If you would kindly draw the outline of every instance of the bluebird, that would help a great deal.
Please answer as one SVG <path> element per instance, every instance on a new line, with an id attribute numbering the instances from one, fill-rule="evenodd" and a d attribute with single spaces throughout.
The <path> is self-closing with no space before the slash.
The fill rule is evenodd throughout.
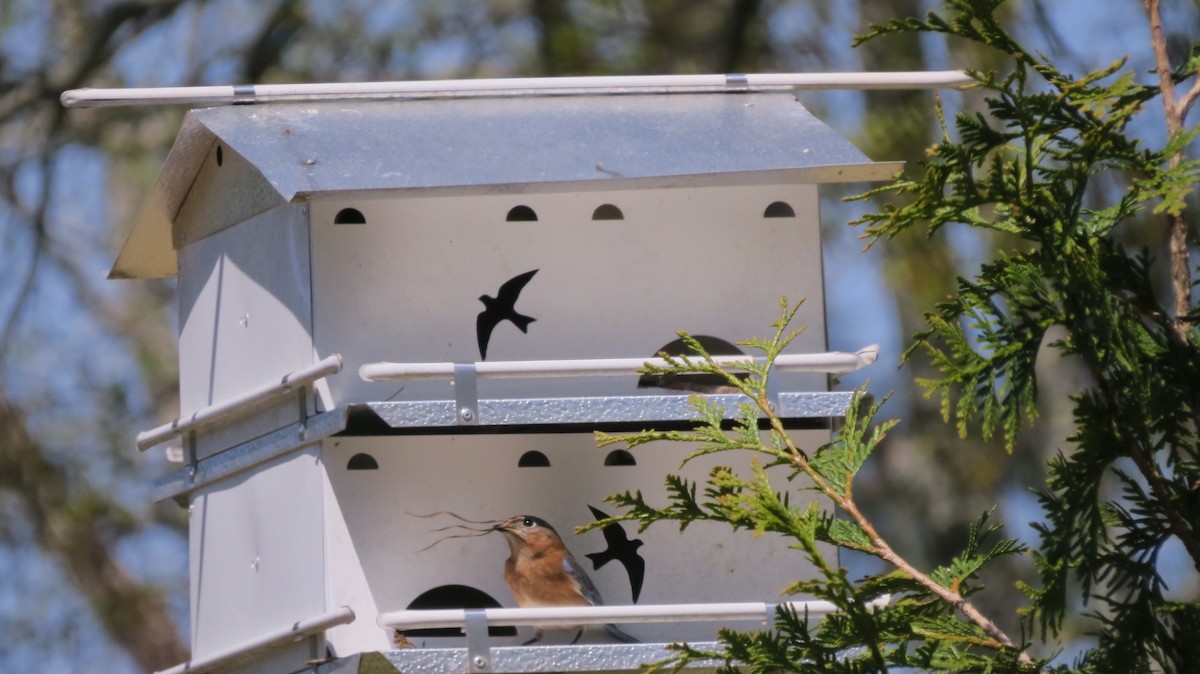
<path id="1" fill-rule="evenodd" d="M 644 543 L 639 539 L 629 539 L 620 524 L 613 523 L 601 529 L 608 546 L 604 551 L 584 555 L 592 561 L 594 570 L 598 570 L 610 561 L 619 561 L 624 567 L 630 579 L 632 601 L 637 603 L 645 576 L 645 561 L 636 550 Z M 608 515 L 589 505 L 589 508 L 597 520 L 607 519 Z"/>
<path id="2" fill-rule="evenodd" d="M 566 547 L 558 533 L 543 519 L 527 515 L 516 515 L 500 522 L 493 528 L 503 534 L 510 547 L 510 555 L 505 564 L 504 578 L 520 607 L 592 606 L 604 605 L 599 592 L 582 567 Z M 622 642 L 632 643 L 638 640 L 610 624 L 603 626 L 610 637 Z M 540 640 L 544 634 L 538 629 L 530 643 Z M 579 628 L 571 643 L 577 642 L 582 635 L 583 629 Z"/>
<path id="3" fill-rule="evenodd" d="M 485 305 L 485 310 L 479 313 L 476 320 L 477 340 L 482 360 L 486 360 L 486 351 L 493 330 L 504 320 L 508 320 L 524 333 L 527 332 L 528 325 L 537 319 L 517 313 L 515 307 L 521 291 L 539 270 L 535 269 L 512 278 L 500 286 L 496 297 L 482 295 L 478 298 Z"/>

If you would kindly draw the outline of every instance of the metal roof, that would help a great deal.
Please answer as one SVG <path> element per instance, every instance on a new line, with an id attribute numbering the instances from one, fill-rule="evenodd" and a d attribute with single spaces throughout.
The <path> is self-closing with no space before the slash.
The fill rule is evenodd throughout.
<path id="1" fill-rule="evenodd" d="M 189 112 L 174 146 L 112 270 L 111 277 L 166 277 L 178 272 L 171 230 L 206 158 L 217 142 L 238 153 L 271 189 L 247 190 L 259 203 L 247 208 L 248 215 L 319 193 L 386 190 L 501 189 L 532 192 L 541 189 L 612 189 L 753 182 L 849 182 L 885 179 L 897 169 L 896 163 L 874 164 L 843 137 L 810 114 L 790 93 L 704 93 L 700 94 L 523 96 L 384 101 L 336 100 L 206 108 Z"/>

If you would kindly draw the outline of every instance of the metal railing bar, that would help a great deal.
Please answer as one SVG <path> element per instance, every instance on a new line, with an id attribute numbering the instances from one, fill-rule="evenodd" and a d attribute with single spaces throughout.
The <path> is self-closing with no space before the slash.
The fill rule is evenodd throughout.
<path id="1" fill-rule="evenodd" d="M 352 98 L 394 98 L 410 96 L 460 97 L 465 96 L 571 93 L 602 93 L 787 90 L 926 89 L 965 88 L 975 81 L 962 70 L 941 71 L 840 72 L 824 73 L 774 73 L 512 78 L 342 83 L 311 83 L 128 88 L 84 88 L 65 91 L 59 98 L 67 108 L 201 103 L 206 105 L 297 100 L 334 100 Z"/>
<path id="2" fill-rule="evenodd" d="M 498 608 L 482 609 L 490 626 L 540 626 L 589 625 L 617 623 L 689 622 L 710 621 L 764 621 L 773 616 L 775 604 L 760 602 L 720 603 L 608 606 L 586 606 L 531 608 Z M 402 630 L 464 627 L 467 609 L 433 609 L 429 610 L 407 610 L 381 613 L 376 621 L 379 626 Z M 835 612 L 837 607 L 829 601 L 815 600 L 811 601 L 783 602 L 801 614 L 807 611 L 809 615 L 822 615 Z M 890 602 L 890 594 L 869 602 L 871 607 L 881 607 Z"/>
<path id="3" fill-rule="evenodd" d="M 334 354 L 312 365 L 285 375 L 278 380 L 249 390 L 228 399 L 201 409 L 187 416 L 181 417 L 155 428 L 139 433 L 136 438 L 137 448 L 143 451 L 171 438 L 202 427 L 247 414 L 275 397 L 288 393 L 298 387 L 305 386 L 318 379 L 340 372 L 342 368 L 342 358 L 340 354 Z"/>
<path id="4" fill-rule="evenodd" d="M 646 365 L 666 368 L 667 362 L 661 358 L 613 358 L 609 359 L 582 359 L 479 362 L 473 365 L 478 379 L 602 376 L 617 376 L 634 374 Z M 858 370 L 875 362 L 879 353 L 879 345 L 871 345 L 852 353 L 834 352 L 807 354 L 787 354 L 779 356 L 774 364 L 776 371 L 790 372 L 803 371 L 842 374 Z M 405 363 L 378 362 L 363 364 L 359 369 L 360 378 L 372 382 L 426 380 L 453 380 L 455 363 Z M 719 364 L 726 365 L 749 360 L 762 362 L 761 358 L 737 355 L 733 356 L 714 356 L 713 360 Z"/>
<path id="5" fill-rule="evenodd" d="M 260 651 L 294 642 L 331 627 L 350 623 L 355 620 L 355 614 L 349 607 L 343 606 L 335 610 L 317 615 L 294 623 L 289 627 L 273 631 L 241 644 L 215 652 L 200 658 L 196 658 L 167 669 L 155 674 L 178 674 L 203 672 L 254 654 Z"/>

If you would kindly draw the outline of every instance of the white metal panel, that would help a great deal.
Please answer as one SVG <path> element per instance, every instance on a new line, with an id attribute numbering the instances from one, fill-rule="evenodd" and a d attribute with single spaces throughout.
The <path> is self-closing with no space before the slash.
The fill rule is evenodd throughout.
<path id="1" fill-rule="evenodd" d="M 572 528 L 594 520 L 589 505 L 611 515 L 620 512 L 602 499 L 621 490 L 641 490 L 652 503 L 665 504 L 664 475 L 678 471 L 685 446 L 661 444 L 637 450 L 637 466 L 604 466 L 609 449 L 598 449 L 591 434 L 545 434 L 537 435 L 485 435 L 335 439 L 325 441 L 323 452 L 330 482 L 328 556 L 331 605 L 349 604 L 362 619 L 329 633 L 338 653 L 389 648 L 388 635 L 368 618 L 380 612 L 405 609 L 421 594 L 442 585 L 465 585 L 487 593 L 504 606 L 516 606 L 502 575 L 508 548 L 500 534 L 443 541 L 430 550 L 420 551 L 444 534 L 432 530 L 459 521 L 447 516 L 424 519 L 412 515 L 448 510 L 477 521 L 524 513 L 541 517 L 556 527 L 610 605 L 632 603 L 632 582 L 621 563 L 609 562 L 596 571 L 586 554 L 601 552 L 607 547 L 602 531 L 575 536 Z M 638 534 L 633 523 L 623 525 L 628 536 L 645 542 L 637 551 L 647 564 L 639 604 L 764 601 L 776 602 L 788 582 L 813 575 L 814 571 L 783 539 L 770 534 L 756 539 L 751 533 L 708 523 L 693 524 L 682 534 L 668 522 Z M 643 641 L 701 640 L 715 637 L 716 624 L 649 624 L 628 625 L 626 630 Z M 747 467 L 748 455 L 722 455 L 697 460 L 686 469 L 689 477 L 702 480 L 713 465 Z M 530 450 L 540 451 L 550 460 L 550 467 L 517 467 L 521 455 Z M 797 431 L 795 438 L 809 449 L 829 440 L 828 431 Z M 349 459 L 363 452 L 377 460 L 378 470 L 346 470 Z M 415 645 L 462 645 L 462 639 L 432 638 L 414 641 Z M 791 485 L 797 506 L 808 497 Z M 780 473 L 779 488 L 787 487 Z"/>
<path id="2" fill-rule="evenodd" d="M 320 352 L 342 352 L 348 373 L 367 362 L 478 361 L 476 318 L 484 308 L 480 295 L 495 296 L 503 282 L 529 271 L 538 270 L 519 295 L 516 311 L 536 319 L 524 335 L 508 320 L 494 328 L 487 354 L 488 360 L 625 357 L 652 357 L 681 330 L 733 341 L 766 334 L 778 313 L 778 296 L 807 297 L 799 322 L 809 327 L 790 350 L 798 353 L 826 350 L 817 190 L 815 185 L 755 185 L 698 189 L 639 190 L 408 198 L 363 196 L 321 199 L 312 203 L 315 342 Z M 541 397 L 552 394 L 635 394 L 637 376 L 596 380 L 581 391 L 579 380 L 481 382 L 481 397 Z M 442 382 L 366 383 L 343 375 L 330 383 L 335 402 L 454 397 L 450 385 Z M 799 374 L 779 377 L 779 385 L 823 390 L 823 375 Z M 364 213 L 366 225 L 333 225 L 337 212 L 350 206 Z M 510 207 L 525 205 L 537 212 L 537 222 L 505 222 Z M 592 221 L 593 211 L 604 203 L 620 207 L 625 219 Z M 765 208 L 778 200 L 791 205 L 796 217 L 763 218 Z"/>
<path id="3" fill-rule="evenodd" d="M 187 194 L 187 189 L 204 159 L 205 153 L 211 148 L 215 138 L 214 134 L 192 115 L 186 115 L 176 140 L 147 196 L 109 274 L 109 278 L 162 278 L 175 276 L 178 271 L 178 261 L 174 248 L 171 224 Z"/>
<path id="4" fill-rule="evenodd" d="M 198 658 L 242 643 L 257 635 L 321 613 L 326 609 L 321 488 L 322 480 L 316 445 L 271 461 L 250 473 L 244 473 L 202 491 L 192 499 L 189 537 L 193 657 Z"/>
<path id="5" fill-rule="evenodd" d="M 327 439 L 322 442 L 321 460 L 325 466 L 323 485 L 325 552 L 327 559 L 326 603 L 330 606 L 350 606 L 358 618 L 355 624 L 339 626 L 327 631 L 327 638 L 336 655 L 341 656 L 353 653 L 386 650 L 392 647 L 383 630 L 376 627 L 374 618 L 387 608 L 377 603 L 359 555 L 368 548 L 388 549 L 392 544 L 382 540 L 385 534 L 381 533 L 377 542 L 363 536 L 360 522 L 371 519 L 368 492 L 357 498 L 348 493 L 363 488 L 363 483 L 367 483 L 370 496 L 385 499 L 379 503 L 380 510 L 396 514 L 396 496 L 404 492 L 405 484 L 394 481 L 397 476 L 383 477 L 379 471 L 347 471 L 348 458 L 358 451 L 351 447 L 341 449 L 343 439 Z M 349 534 L 352 529 L 359 535 L 357 540 Z M 404 575 L 398 562 L 396 575 Z M 355 518 L 355 524 L 350 526 L 350 518 Z M 387 484 L 392 481 L 390 493 Z"/>
<path id="6" fill-rule="evenodd" d="M 115 277 L 170 276 L 176 268 L 166 232 L 174 226 L 180 205 L 198 184 L 197 175 L 211 160 L 215 142 L 236 150 L 262 175 L 230 187 L 251 199 L 230 206 L 246 215 L 278 201 L 292 202 L 309 195 L 350 191 L 461 188 L 489 191 L 506 190 L 518 185 L 570 185 L 575 192 L 590 182 L 606 189 L 684 184 L 724 184 L 750 175 L 803 176 L 803 183 L 884 180 L 898 169 L 895 165 L 875 165 L 844 138 L 814 117 L 789 93 L 720 94 L 527 96 L 395 101 L 317 101 L 248 106 L 221 106 L 191 111 L 111 274 Z"/>
<path id="7" fill-rule="evenodd" d="M 220 140 L 214 140 L 174 220 L 173 232 L 174 244 L 177 249 L 284 203 L 277 191 L 262 175 L 258 168 Z"/>
<path id="8" fill-rule="evenodd" d="M 184 247 L 180 254 L 180 366 L 181 416 L 262 385 L 279 380 L 281 376 L 315 362 L 311 332 L 311 296 L 308 229 L 305 206 L 291 205 L 274 209 Z M 298 404 L 290 399 L 250 421 L 200 437 L 198 451 L 201 457 L 298 420 Z"/>

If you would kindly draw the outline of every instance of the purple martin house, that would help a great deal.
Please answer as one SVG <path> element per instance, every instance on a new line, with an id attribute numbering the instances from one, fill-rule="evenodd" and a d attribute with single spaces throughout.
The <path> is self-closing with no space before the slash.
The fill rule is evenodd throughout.
<path id="1" fill-rule="evenodd" d="M 829 372 L 868 363 L 871 351 L 839 356 L 827 352 L 818 191 L 821 183 L 883 180 L 897 165 L 873 163 L 785 92 L 622 93 L 598 90 L 566 95 L 523 94 L 390 100 L 332 99 L 192 109 L 111 272 L 116 279 L 177 277 L 181 399 L 180 419 L 138 435 L 141 449 L 165 450 L 178 464 L 153 484 L 157 498 L 176 500 L 190 512 L 191 660 L 177 671 L 359 671 L 371 661 L 407 672 L 628 670 L 662 657 L 664 642 L 713 640 L 718 625 L 755 628 L 766 616 L 744 605 L 779 602 L 781 588 L 810 572 L 793 551 L 715 526 L 620 528 L 574 535 L 573 528 L 617 512 L 603 497 L 638 488 L 656 503 L 664 500 L 663 476 L 677 470 L 687 447 L 656 445 L 629 452 L 596 447 L 592 431 L 687 424 L 689 393 L 737 398 L 698 382 L 650 382 L 636 373 L 636 364 L 676 347 L 678 329 L 702 337 L 715 353 L 738 353 L 735 342 L 769 331 L 781 295 L 806 299 L 799 318 L 808 328 L 789 350 L 813 363 L 773 375 L 776 408 L 808 447 L 826 442 L 850 395 L 828 391 Z M 479 521 L 530 513 L 555 525 L 611 607 L 684 607 L 655 620 L 612 619 L 642 644 L 522 645 L 533 629 L 483 609 L 516 606 L 502 576 L 507 547 L 500 535 L 437 541 L 455 521 L 441 510 Z M 700 480 L 715 461 L 689 464 L 688 475 Z"/>

